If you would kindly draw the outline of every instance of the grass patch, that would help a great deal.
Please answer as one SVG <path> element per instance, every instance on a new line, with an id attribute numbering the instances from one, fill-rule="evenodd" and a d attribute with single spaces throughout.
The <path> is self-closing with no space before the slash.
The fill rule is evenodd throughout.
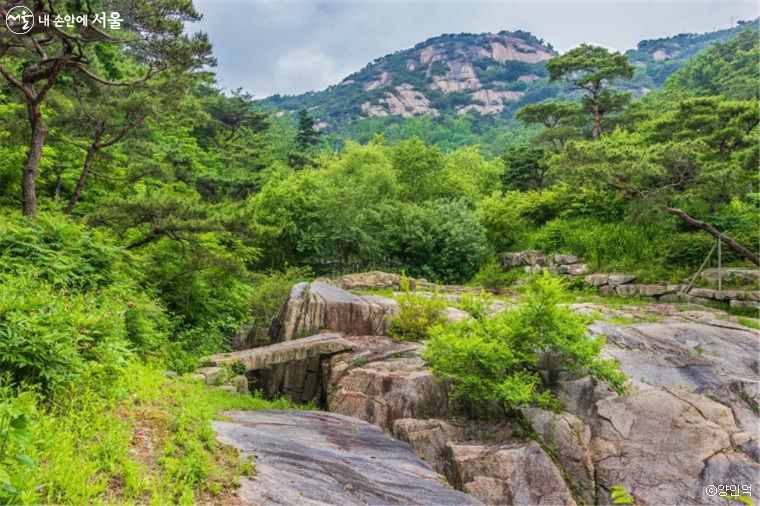
<path id="1" fill-rule="evenodd" d="M 229 409 L 295 409 L 290 402 L 283 400 L 270 402 L 254 396 L 241 396 L 207 388 L 202 382 L 166 378 L 162 369 L 130 363 L 106 391 L 98 391 L 78 384 L 77 395 L 57 395 L 50 398 L 51 404 L 38 406 L 30 423 L 31 438 L 24 448 L 10 449 L 28 454 L 37 465 L 32 470 L 10 466 L 9 471 L 19 492 L 10 502 L 21 504 L 225 504 L 235 499 L 240 477 L 254 473 L 254 464 L 240 458 L 235 450 L 216 441 L 212 423 L 219 412 Z M 0 399 L 1 405 L 13 405 L 23 398 L 26 404 L 32 403 L 27 396 L 10 396 Z"/>
<path id="2" fill-rule="evenodd" d="M 760 323 L 758 320 L 750 318 L 744 317 L 738 317 L 738 323 L 746 327 L 758 330 L 760 330 Z"/>

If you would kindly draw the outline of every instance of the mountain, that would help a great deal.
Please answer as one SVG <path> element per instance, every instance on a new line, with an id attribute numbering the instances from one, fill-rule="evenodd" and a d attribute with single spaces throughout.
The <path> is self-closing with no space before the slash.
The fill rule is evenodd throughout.
<path id="1" fill-rule="evenodd" d="M 518 31 L 478 34 L 448 34 L 429 39 L 413 47 L 376 59 L 364 68 L 325 90 L 290 96 L 275 95 L 257 102 L 259 106 L 283 116 L 307 108 L 317 121 L 316 127 L 327 132 L 329 137 L 337 146 L 346 138 L 365 141 L 382 131 L 390 142 L 416 134 L 427 142 L 453 149 L 465 145 L 480 144 L 488 155 L 501 152 L 510 144 L 519 142 L 528 132 L 514 118 L 516 111 L 526 104 L 548 99 L 574 99 L 563 84 L 549 82 L 544 63 L 559 53 L 550 44 L 528 32 Z M 618 86 L 640 96 L 662 86 L 666 78 L 714 42 L 730 39 L 743 30 L 748 22 L 740 22 L 736 27 L 702 34 L 681 34 L 664 38 L 643 41 L 626 53 L 637 68 L 634 78 Z"/>
<path id="2" fill-rule="evenodd" d="M 261 102 L 265 107 L 280 110 L 309 109 L 319 120 L 319 125 L 323 128 L 365 117 L 437 115 L 449 113 L 465 114 L 471 111 L 480 114 L 500 114 L 524 98 L 529 88 L 547 75 L 544 65 L 546 61 L 558 54 L 550 45 L 526 32 L 517 31 L 494 34 L 472 34 L 444 35 L 430 39 L 411 48 L 380 58 L 326 90 L 295 96 L 273 96 Z"/>
<path id="3" fill-rule="evenodd" d="M 751 21 L 739 21 L 735 27 L 701 34 L 685 33 L 669 37 L 642 41 L 638 43 L 637 48 L 626 51 L 631 62 L 637 65 L 638 69 L 634 81 L 640 86 L 660 88 L 666 79 L 686 62 L 715 42 L 731 39 L 750 26 L 757 26 L 758 20 Z"/>

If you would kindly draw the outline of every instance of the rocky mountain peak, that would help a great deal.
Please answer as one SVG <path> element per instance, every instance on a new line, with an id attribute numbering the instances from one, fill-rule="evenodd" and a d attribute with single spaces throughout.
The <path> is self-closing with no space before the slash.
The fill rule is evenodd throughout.
<path id="1" fill-rule="evenodd" d="M 441 109 L 454 109 L 461 114 L 473 111 L 482 114 L 500 113 L 504 108 L 505 102 L 519 100 L 526 87 L 544 76 L 543 63 L 556 54 L 553 48 L 525 32 L 502 32 L 497 34 L 473 34 L 445 35 L 428 40 L 412 48 L 377 60 L 361 71 L 346 78 L 341 84 L 345 86 L 361 86 L 362 91 L 371 93 L 361 105 L 361 112 L 367 116 L 399 115 L 405 117 L 426 114 L 437 115 Z M 452 97 L 445 97 L 449 94 L 457 94 Z"/>

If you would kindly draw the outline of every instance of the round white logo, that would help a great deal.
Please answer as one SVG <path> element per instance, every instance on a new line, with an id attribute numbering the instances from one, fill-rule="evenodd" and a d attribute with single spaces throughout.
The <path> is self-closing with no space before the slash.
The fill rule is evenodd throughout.
<path id="1" fill-rule="evenodd" d="M 6 25 L 11 32 L 15 34 L 22 35 L 28 33 L 34 27 L 34 14 L 30 9 L 24 6 L 16 6 L 9 10 L 6 16 Z"/>

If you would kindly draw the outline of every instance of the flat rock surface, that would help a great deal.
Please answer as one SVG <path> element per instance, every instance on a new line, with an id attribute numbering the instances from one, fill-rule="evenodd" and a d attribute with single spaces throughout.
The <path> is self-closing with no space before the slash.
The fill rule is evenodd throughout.
<path id="1" fill-rule="evenodd" d="M 232 421 L 213 423 L 219 440 L 236 448 L 245 456 L 255 456 L 256 476 L 252 479 L 244 479 L 241 488 L 241 498 L 245 504 L 268 505 L 377 505 L 394 504 L 417 505 L 475 505 L 481 503 L 471 496 L 455 490 L 447 485 L 442 477 L 434 472 L 418 459 L 409 445 L 393 439 L 378 428 L 355 418 L 331 413 L 308 411 L 236 411 L 225 413 Z"/>

